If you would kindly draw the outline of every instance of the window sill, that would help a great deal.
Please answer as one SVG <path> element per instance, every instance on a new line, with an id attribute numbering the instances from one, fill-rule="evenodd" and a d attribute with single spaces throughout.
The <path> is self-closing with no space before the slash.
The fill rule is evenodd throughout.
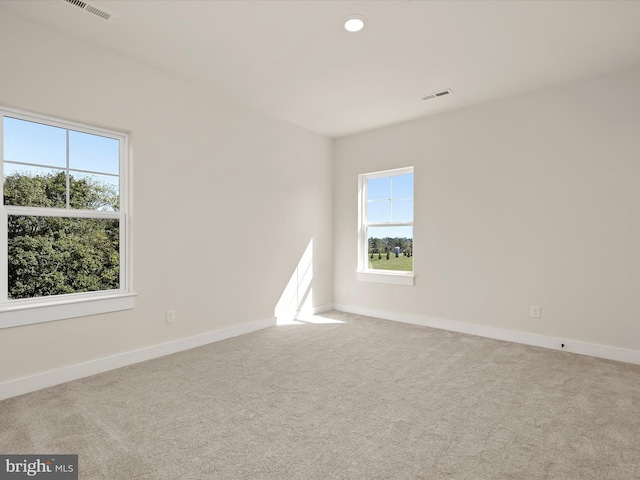
<path id="1" fill-rule="evenodd" d="M 369 270 L 365 271 L 357 271 L 357 280 L 362 281 L 409 286 L 414 286 L 414 276 L 413 272 L 399 273 L 392 273 L 389 271 L 374 271 Z"/>
<path id="2" fill-rule="evenodd" d="M 131 309 L 135 307 L 136 293 L 109 293 L 107 294 L 92 294 L 86 295 L 80 294 L 71 298 L 62 298 L 38 299 L 26 301 L 17 300 L 0 306 L 0 329 L 72 318 Z"/>

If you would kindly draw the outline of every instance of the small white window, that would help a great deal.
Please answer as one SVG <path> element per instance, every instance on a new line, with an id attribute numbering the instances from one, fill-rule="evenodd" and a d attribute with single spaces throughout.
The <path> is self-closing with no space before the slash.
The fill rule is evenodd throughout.
<path id="1" fill-rule="evenodd" d="M 407 285 L 413 285 L 414 272 L 413 265 L 413 256 L 414 252 L 413 237 L 414 178 L 413 167 L 397 169 L 359 175 L 359 191 L 360 217 L 358 259 L 358 276 L 360 280 Z"/>
<path id="2" fill-rule="evenodd" d="M 0 210 L 0 261 L 3 267 L 0 282 L 0 328 L 88 314 L 132 308 L 132 300 L 121 300 L 129 296 L 127 264 L 127 135 L 8 109 L 0 109 L 2 154 L 3 200 Z"/>

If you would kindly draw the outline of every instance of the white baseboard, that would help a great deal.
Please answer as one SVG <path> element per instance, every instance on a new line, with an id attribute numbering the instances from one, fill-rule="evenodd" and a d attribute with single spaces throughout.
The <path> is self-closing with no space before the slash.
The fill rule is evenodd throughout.
<path id="1" fill-rule="evenodd" d="M 31 376 L 0 383 L 0 400 L 20 395 L 133 364 L 216 342 L 276 325 L 276 318 L 268 318 L 172 341 L 79 364 Z M 340 304 L 327 304 L 315 307 L 312 314 L 320 314 L 334 309 L 340 311 L 422 326 L 452 331 L 518 343 L 574 353 L 640 365 L 640 351 L 540 335 L 519 331 L 442 319 L 412 314 L 395 313 Z"/>
<path id="2" fill-rule="evenodd" d="M 419 315 L 388 312 L 340 304 L 334 304 L 335 310 L 416 325 L 464 333 L 489 338 L 551 349 L 640 365 L 640 351 L 620 348 L 578 341 L 567 338 L 561 338 L 539 335 L 526 332 L 436 318 Z"/>
<path id="3" fill-rule="evenodd" d="M 331 304 L 326 304 L 313 307 L 311 314 L 315 315 L 328 312 L 329 311 L 334 310 L 334 306 L 331 302 Z M 302 312 L 297 312 L 298 315 Z"/>
<path id="4" fill-rule="evenodd" d="M 312 307 L 307 307 L 303 310 L 294 310 L 282 311 L 278 312 L 278 316 L 276 318 L 278 325 L 287 324 L 293 322 L 296 320 L 303 320 L 309 317 L 327 312 L 333 310 L 333 303 L 329 304 L 325 304 Z"/>
<path id="5" fill-rule="evenodd" d="M 254 321 L 168 342 L 86 362 L 31 376 L 0 383 L 0 400 L 16 396 L 115 369 L 212 343 L 277 325 L 275 317 L 266 319 Z"/>

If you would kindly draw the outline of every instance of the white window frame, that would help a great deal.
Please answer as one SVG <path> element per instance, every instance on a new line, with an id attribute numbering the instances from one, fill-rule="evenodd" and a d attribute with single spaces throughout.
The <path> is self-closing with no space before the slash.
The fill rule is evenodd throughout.
<path id="1" fill-rule="evenodd" d="M 0 263 L 2 270 L 0 277 L 0 329 L 5 328 L 130 309 L 135 308 L 135 294 L 131 289 L 131 244 L 129 218 L 130 191 L 129 186 L 129 143 L 127 134 L 67 121 L 11 108 L 0 106 L 0 177 L 4 184 L 4 116 L 119 140 L 120 150 L 119 181 L 120 208 L 118 212 L 55 208 L 12 206 L 4 205 L 4 200 L 0 200 Z M 25 299 L 8 299 L 8 215 L 58 216 L 70 218 L 105 218 L 118 219 L 120 232 L 119 271 L 120 269 L 119 289 L 104 291 L 75 293 Z"/>
<path id="2" fill-rule="evenodd" d="M 410 286 L 414 286 L 415 270 L 415 263 L 413 266 L 413 271 L 409 272 L 388 270 L 374 269 L 368 268 L 368 253 L 369 245 L 367 235 L 367 227 L 372 226 L 382 226 L 386 227 L 401 226 L 413 226 L 415 222 L 390 222 L 369 224 L 367 218 L 367 182 L 369 179 L 398 176 L 399 175 L 414 174 L 414 167 L 404 167 L 400 168 L 363 174 L 358 175 L 358 196 L 359 200 L 358 233 L 358 249 L 357 280 L 363 281 Z M 414 176 L 414 199 L 415 197 L 415 174 Z M 415 246 L 415 230 L 413 242 Z"/>

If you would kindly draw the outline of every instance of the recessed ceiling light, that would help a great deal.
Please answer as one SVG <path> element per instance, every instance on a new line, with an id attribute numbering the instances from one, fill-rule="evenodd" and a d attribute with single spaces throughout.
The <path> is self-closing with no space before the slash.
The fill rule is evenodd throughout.
<path id="1" fill-rule="evenodd" d="M 344 28 L 349 32 L 353 33 L 358 32 L 364 28 L 366 20 L 364 16 L 355 14 L 347 16 L 343 20 Z"/>

